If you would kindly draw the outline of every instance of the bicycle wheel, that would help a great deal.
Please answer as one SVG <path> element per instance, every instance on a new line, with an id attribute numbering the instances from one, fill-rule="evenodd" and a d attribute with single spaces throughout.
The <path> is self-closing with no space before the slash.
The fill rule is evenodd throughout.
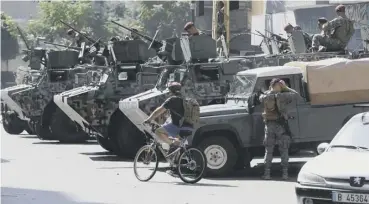
<path id="1" fill-rule="evenodd" d="M 157 154 L 155 149 L 150 145 L 146 145 L 142 147 L 141 147 L 137 153 L 134 160 L 134 172 L 137 179 L 141 181 L 149 181 L 155 174 L 157 170 L 159 161 L 158 160 Z M 145 177 L 144 174 L 139 173 L 141 170 L 149 172 Z M 145 167 L 139 167 L 139 163 L 141 160 L 144 166 Z"/>
<path id="2" fill-rule="evenodd" d="M 181 180 L 186 183 L 196 183 L 202 179 L 207 163 L 206 159 L 204 155 L 199 149 L 195 148 L 189 148 L 181 154 L 178 160 L 178 164 L 177 168 L 178 170 L 178 174 Z"/>

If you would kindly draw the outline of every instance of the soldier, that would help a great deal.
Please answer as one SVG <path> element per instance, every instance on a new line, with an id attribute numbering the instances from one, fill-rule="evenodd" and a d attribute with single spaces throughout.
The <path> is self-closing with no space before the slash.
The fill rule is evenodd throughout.
<path id="1" fill-rule="evenodd" d="M 71 46 L 76 46 L 80 47 L 82 43 L 82 42 L 86 42 L 85 38 L 78 33 L 71 29 L 70 28 L 67 32 L 67 34 L 72 40 L 72 42 L 68 45 Z"/>
<path id="2" fill-rule="evenodd" d="M 285 109 L 287 104 L 291 101 L 294 96 L 299 94 L 294 90 L 289 88 L 282 79 L 275 78 L 270 81 L 270 89 L 259 97 L 260 101 L 264 106 L 264 111 L 262 115 L 265 123 L 265 137 L 263 141 L 265 148 L 265 155 L 264 159 L 265 169 L 263 179 L 270 179 L 270 170 L 272 162 L 273 157 L 273 153 L 274 147 L 276 143 L 278 144 L 281 157 L 282 173 L 282 178 L 287 181 L 288 177 L 288 167 L 289 155 L 288 153 L 291 137 L 287 123 L 288 116 Z"/>
<path id="3" fill-rule="evenodd" d="M 217 37 L 218 39 L 221 35 L 225 35 L 223 36 L 226 37 L 224 21 L 224 3 L 223 1 L 219 1 L 218 4 L 218 14 L 217 12 L 218 20 L 217 33 Z"/>
<path id="4" fill-rule="evenodd" d="M 300 26 L 295 26 L 294 28 L 291 24 L 287 24 L 289 25 L 286 25 L 284 29 L 288 36 L 289 35 L 294 31 L 297 31 L 302 32 L 306 47 L 309 48 L 311 47 L 312 40 L 312 36 L 302 30 Z"/>
<path id="5" fill-rule="evenodd" d="M 335 10 L 338 17 L 326 23 L 322 27 L 323 31 L 329 35 L 325 36 L 321 34 L 315 34 L 312 41 L 312 51 L 324 52 L 328 50 L 331 51 L 337 51 L 344 50 L 353 34 L 354 34 L 354 28 L 353 21 L 347 18 L 345 14 L 345 5 L 338 5 Z"/>
<path id="6" fill-rule="evenodd" d="M 321 32 L 320 34 L 325 35 L 326 35 L 323 29 L 323 25 L 327 23 L 328 21 L 326 18 L 322 17 L 318 19 L 318 27 Z"/>
<path id="7" fill-rule="evenodd" d="M 204 34 L 196 28 L 193 22 L 189 22 L 184 26 L 184 30 L 187 32 L 189 36 L 193 36 L 202 35 Z"/>

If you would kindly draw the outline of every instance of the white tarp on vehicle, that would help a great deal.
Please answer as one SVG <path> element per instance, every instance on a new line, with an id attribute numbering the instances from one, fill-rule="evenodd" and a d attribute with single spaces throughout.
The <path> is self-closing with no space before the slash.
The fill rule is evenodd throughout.
<path id="1" fill-rule="evenodd" d="M 311 105 L 327 105 L 351 103 L 369 102 L 369 59 L 367 58 L 352 60 L 341 58 L 334 58 L 313 62 L 307 62 L 304 67 L 302 63 L 294 62 L 287 65 L 291 66 L 295 65 L 305 70 L 304 77 L 307 82 L 307 86 L 310 95 Z"/>

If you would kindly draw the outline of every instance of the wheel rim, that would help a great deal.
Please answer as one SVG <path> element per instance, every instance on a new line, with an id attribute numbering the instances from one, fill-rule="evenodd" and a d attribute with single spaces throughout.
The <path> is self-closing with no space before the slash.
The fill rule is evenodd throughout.
<path id="1" fill-rule="evenodd" d="M 157 155 L 155 149 L 150 146 L 146 146 L 142 148 L 141 148 L 137 154 L 134 161 L 134 172 L 137 179 L 141 181 L 147 181 L 151 179 L 154 175 L 157 169 L 158 160 Z M 141 164 L 143 164 L 143 167 L 141 167 Z"/>
<path id="2" fill-rule="evenodd" d="M 211 169 L 219 169 L 223 167 L 226 164 L 227 160 L 227 154 L 226 150 L 222 147 L 218 145 L 209 145 L 204 151 L 205 155 L 207 159 L 207 167 Z"/>
<path id="3" fill-rule="evenodd" d="M 206 163 L 206 159 L 202 152 L 200 150 L 193 148 L 189 148 L 191 149 L 187 149 L 187 151 L 182 154 L 181 155 L 178 161 L 178 172 L 183 181 L 187 182 L 188 183 L 194 183 L 198 181 L 198 180 L 202 178 L 205 169 Z"/>

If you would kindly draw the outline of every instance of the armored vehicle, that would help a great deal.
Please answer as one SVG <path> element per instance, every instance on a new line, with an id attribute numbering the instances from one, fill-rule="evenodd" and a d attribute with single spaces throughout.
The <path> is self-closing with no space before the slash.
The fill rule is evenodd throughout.
<path id="1" fill-rule="evenodd" d="M 117 142 L 121 154 L 128 156 L 134 156 L 139 147 L 143 145 L 145 141 L 140 124 L 144 121 L 142 113 L 146 117 L 154 110 L 164 102 L 168 96 L 167 83 L 174 81 L 182 83 L 184 95 L 190 97 L 197 99 L 200 105 L 221 104 L 225 102 L 225 97 L 228 91 L 228 85 L 235 73 L 247 69 L 244 58 L 217 58 L 216 43 L 213 39 L 207 36 L 201 35 L 200 36 L 184 37 L 179 39 L 173 40 L 174 46 L 172 54 L 173 59 L 178 65 L 165 65 L 159 80 L 154 89 L 145 92 L 120 101 L 119 106 L 121 111 L 119 114 L 120 119 L 119 134 L 111 135 L 116 137 L 110 139 Z M 157 122 L 162 123 L 166 119 L 162 118 Z M 142 114 L 137 114 L 138 108 Z"/>
<path id="2" fill-rule="evenodd" d="M 120 41 L 110 42 L 108 46 L 109 52 L 109 59 L 110 67 L 96 74 L 101 77 L 97 83 L 93 83 L 77 88 L 69 90 L 54 96 L 54 103 L 76 124 L 86 133 L 97 136 L 97 140 L 103 148 L 113 151 L 113 147 L 106 144 L 110 142 L 104 139 L 107 135 L 116 133 L 118 119 L 117 118 L 119 112 L 118 107 L 118 103 L 121 98 L 125 98 L 147 90 L 152 88 L 156 82 L 161 69 L 157 65 L 143 64 L 151 57 L 155 56 L 155 52 L 149 48 L 147 44 L 141 40 L 130 40 L 126 41 Z"/>
<path id="3" fill-rule="evenodd" d="M 39 137 L 43 139 L 49 139 L 53 134 L 57 134 L 59 132 L 50 130 L 50 125 L 55 121 L 51 120 L 53 115 L 56 110 L 52 100 L 52 96 L 57 93 L 70 89 L 74 87 L 81 86 L 81 84 L 76 83 L 75 78 L 76 73 L 82 73 L 86 72 L 86 65 L 79 65 L 79 57 L 84 55 L 84 51 L 82 48 L 79 52 L 74 50 L 48 50 L 41 48 L 35 48 L 32 52 L 30 60 L 30 67 L 35 69 L 40 68 L 42 74 L 39 80 L 34 85 L 28 85 L 21 90 L 13 91 L 10 93 L 6 91 L 2 91 L 2 95 L 8 95 L 8 97 L 3 97 L 3 100 L 9 109 L 11 106 L 12 111 L 6 113 L 15 115 L 17 117 L 6 117 L 9 118 L 20 118 L 23 120 L 29 120 L 31 124 L 31 129 L 36 132 Z M 15 122 L 12 126 L 16 126 Z M 19 132 L 22 128 L 18 128 Z"/>
<path id="4" fill-rule="evenodd" d="M 338 57 L 351 59 L 352 58 L 357 58 L 368 57 L 368 53 L 360 51 L 355 51 L 355 53 L 350 53 L 346 50 L 337 51 L 333 52 L 325 52 L 311 53 L 307 52 L 307 48 L 304 42 L 303 34 L 299 31 L 293 31 L 288 39 L 288 42 L 283 42 L 284 46 L 286 43 L 288 46 L 288 53 L 284 48 L 275 36 L 275 35 L 269 38 L 263 35 L 255 34 L 263 37 L 263 40 L 260 46 L 265 54 L 259 54 L 245 57 L 248 61 L 248 65 L 250 69 L 255 68 L 270 66 L 283 66 L 285 63 L 293 61 L 316 61 L 325 59 L 330 58 L 334 58 Z"/>
<path id="5" fill-rule="evenodd" d="M 342 92 L 330 91 L 330 95 L 317 93 L 316 90 L 326 90 L 324 78 L 332 83 L 334 81 L 318 75 L 320 68 L 328 67 L 332 70 L 342 70 L 344 62 L 336 62 L 328 61 L 314 65 L 316 69 L 314 82 L 310 85 L 313 76 L 310 68 L 304 68 L 288 66 L 281 66 L 258 68 L 239 72 L 234 78 L 225 104 L 202 106 L 200 112 L 200 124 L 188 144 L 202 148 L 208 160 L 208 173 L 212 175 L 223 175 L 228 173 L 236 167 L 250 167 L 250 162 L 254 157 L 264 155 L 263 141 L 264 137 L 264 123 L 261 114 L 263 110 L 262 104 L 255 103 L 255 98 L 258 98 L 259 94 L 269 89 L 269 84 L 272 78 L 282 78 L 288 86 L 297 91 L 301 96 L 292 99 L 286 108 L 289 115 L 288 123 L 292 134 L 292 140 L 291 151 L 298 149 L 315 149 L 317 144 L 331 140 L 337 131 L 355 114 L 369 110 L 369 107 L 354 108 L 353 104 L 366 102 L 358 95 L 352 94 L 363 90 L 354 85 L 349 86 L 359 90 L 351 92 L 351 97 L 347 98 L 348 92 Z M 335 104 L 332 103 L 332 99 L 343 98 L 348 102 L 334 100 Z M 356 63 L 348 69 L 359 67 Z M 316 84 L 319 79 L 321 84 Z M 336 79 L 340 78 L 337 73 Z"/>

